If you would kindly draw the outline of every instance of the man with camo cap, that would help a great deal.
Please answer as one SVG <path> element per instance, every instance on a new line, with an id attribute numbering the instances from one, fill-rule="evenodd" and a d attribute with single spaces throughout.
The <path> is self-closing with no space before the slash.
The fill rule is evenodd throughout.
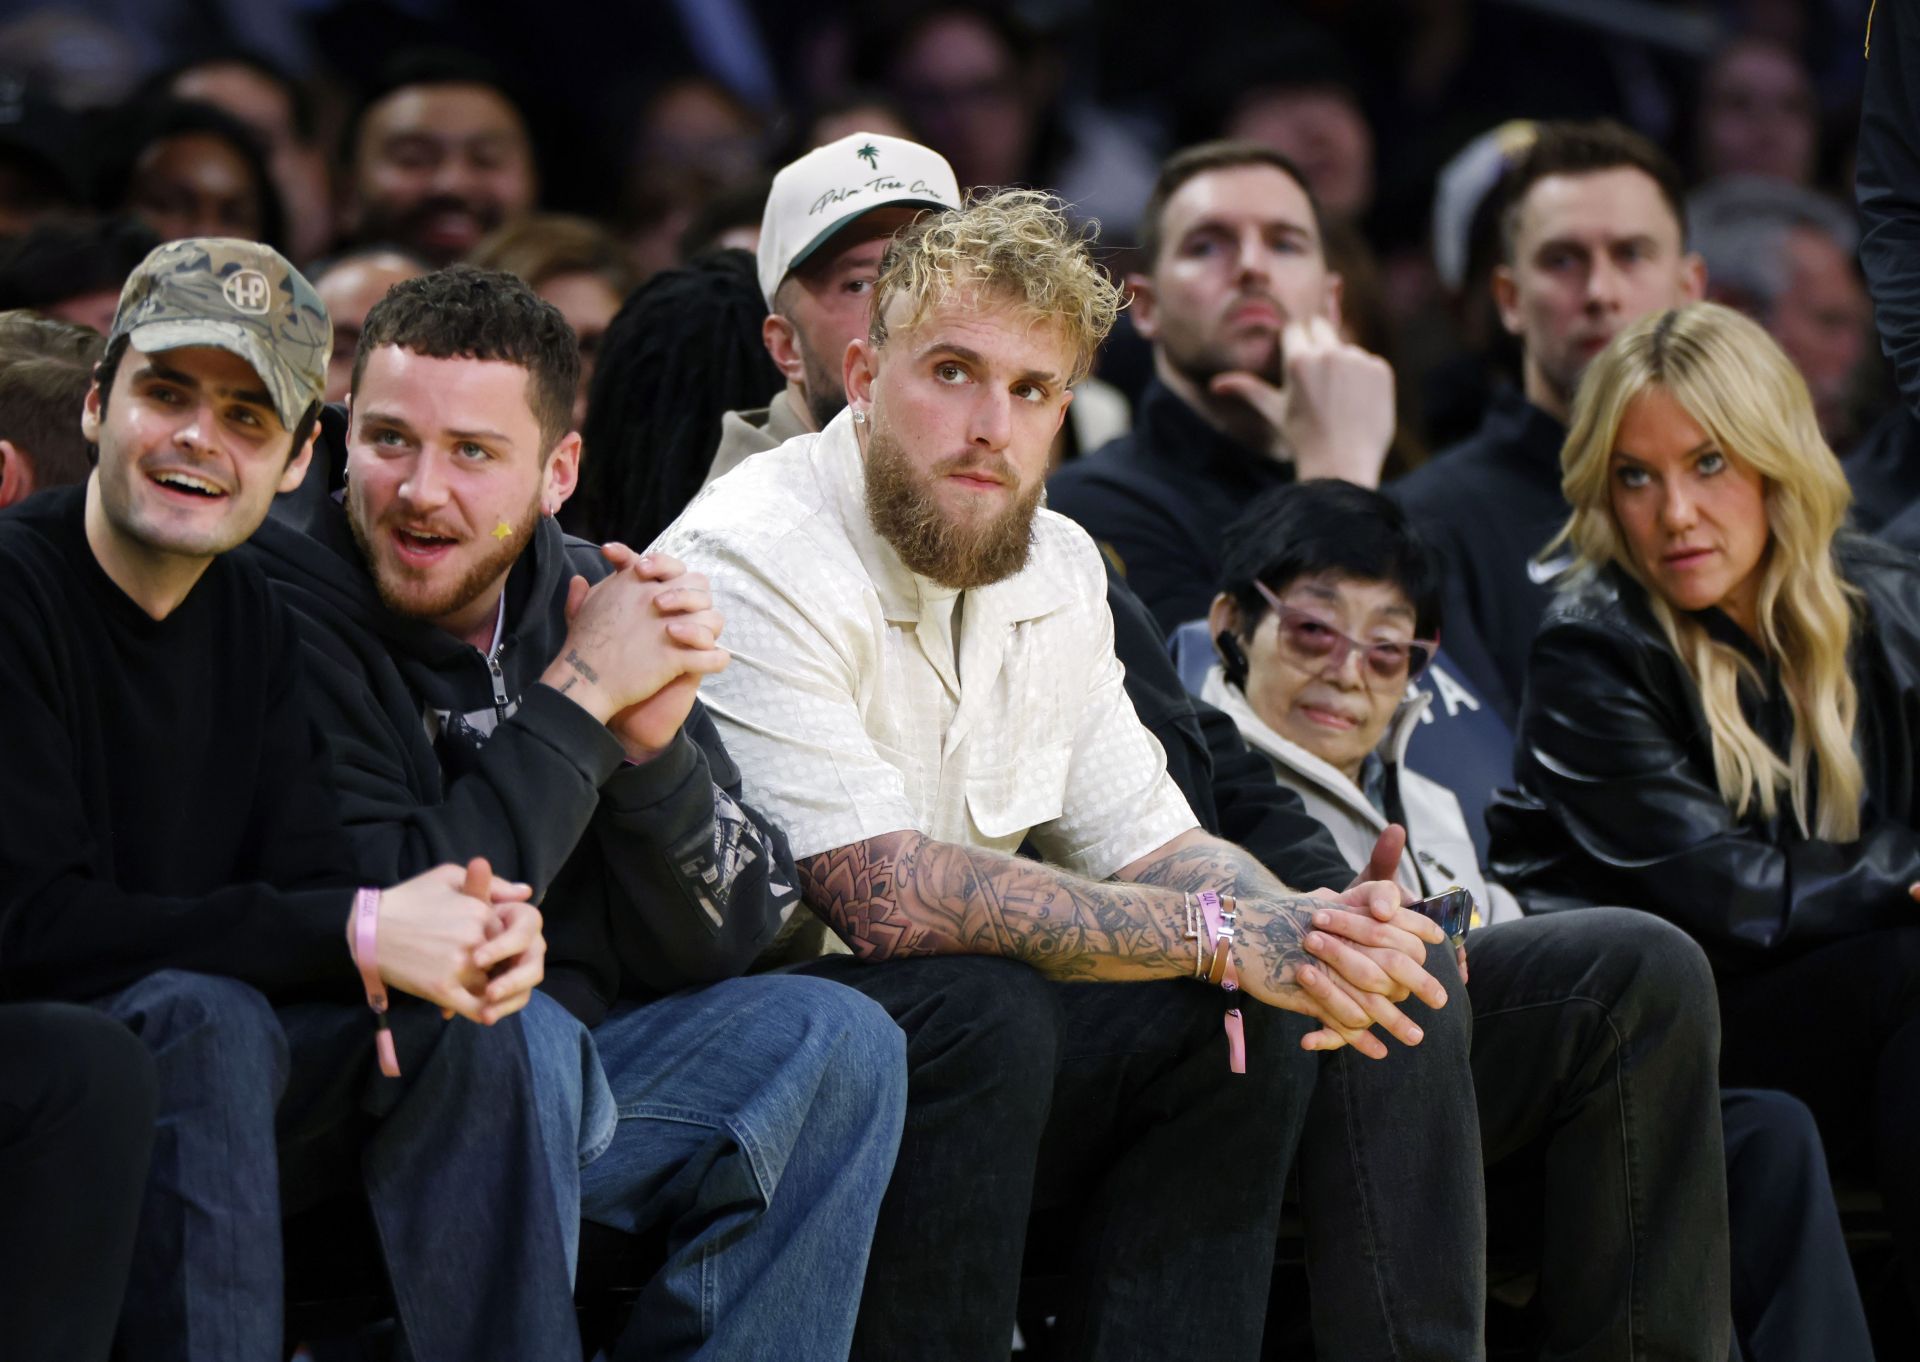
<path id="1" fill-rule="evenodd" d="M 309 461 L 331 340 L 327 315 L 307 281 L 270 248 L 238 240 L 184 240 L 159 247 L 130 276 L 78 423 L 99 457 L 85 485 L 45 493 L 0 516 L 0 690 L 9 697 L 5 762 L 0 762 L 0 996 L 88 1003 L 127 1025 L 155 1058 L 160 1109 L 118 1339 L 125 1357 L 245 1362 L 282 1355 L 281 1216 L 327 1198 L 365 1194 L 376 1222 L 407 1347 L 414 1357 L 578 1359 L 580 1346 L 518 1011 L 542 976 L 545 940 L 525 887 L 493 880 L 484 862 L 442 866 L 388 889 L 355 885 L 298 665 L 294 633 L 257 570 L 226 553 L 258 528 L 276 491 L 297 485 Z"/>

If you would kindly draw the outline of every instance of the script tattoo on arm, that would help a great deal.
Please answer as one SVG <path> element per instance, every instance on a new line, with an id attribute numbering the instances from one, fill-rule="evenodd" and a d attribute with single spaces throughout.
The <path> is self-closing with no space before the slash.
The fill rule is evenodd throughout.
<path id="1" fill-rule="evenodd" d="M 1043 864 L 937 841 L 916 832 L 897 831 L 799 860 L 805 901 L 838 932 L 857 956 L 872 961 L 936 954 L 988 954 L 1024 960 L 1055 979 L 1081 980 L 1180 977 L 1191 973 L 1195 948 L 1185 938 L 1182 902 L 1162 889 L 1124 883 L 1088 881 Z"/>

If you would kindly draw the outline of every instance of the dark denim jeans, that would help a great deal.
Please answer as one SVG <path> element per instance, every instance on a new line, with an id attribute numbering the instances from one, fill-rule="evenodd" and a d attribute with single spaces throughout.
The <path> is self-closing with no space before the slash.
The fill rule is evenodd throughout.
<path id="1" fill-rule="evenodd" d="M 1747 975 L 1721 978 L 1719 991 L 1726 1030 L 1721 1072 L 1729 1084 L 1779 1088 L 1806 1102 L 1817 1121 L 1834 1166 L 1876 1183 L 1885 1201 L 1910 1303 L 1920 1311 L 1920 1124 L 1920 926 L 1861 934 L 1829 943 Z"/>
<path id="2" fill-rule="evenodd" d="M 1248 1073 L 1229 1073 L 1221 993 L 1189 982 L 1066 984 L 1049 981 L 1023 963 L 982 957 L 946 957 L 868 965 L 840 956 L 805 968 L 857 988 L 883 1005 L 906 1032 L 909 1084 L 905 1134 L 875 1235 L 852 1356 L 862 1362 L 1004 1362 L 1010 1345 L 1030 1219 L 1056 1222 L 1070 1244 L 1067 1297 L 1057 1323 L 1057 1356 L 1088 1362 L 1251 1362 L 1258 1357 L 1284 1184 L 1317 1070 L 1317 1058 L 1299 1049 L 1305 1019 L 1248 1004 Z"/>
<path id="3" fill-rule="evenodd" d="M 105 1362 L 126 1284 L 154 1127 L 156 1083 L 153 1061 L 126 1028 L 93 1010 L 58 1002 L 0 1005 L 0 1353 L 12 1362 Z"/>
<path id="4" fill-rule="evenodd" d="M 1873 1362 L 1874 1353 L 1864 1308 L 1854 1276 L 1818 1130 L 1808 1107 L 1785 1093 L 1763 1090 L 1725 1089 L 1722 1096 L 1731 1238 L 1732 1316 L 1743 1362 Z"/>
<path id="5" fill-rule="evenodd" d="M 1730 1344 L 1726 1186 L 1716 1067 L 1720 1028 L 1705 957 L 1685 934 L 1652 916 L 1619 909 L 1590 909 L 1488 927 L 1468 938 L 1471 1016 L 1451 1005 L 1429 1022 L 1425 1044 L 1376 1064 L 1348 1054 L 1329 1063 L 1302 1155 L 1316 1339 L 1322 1355 L 1342 1359 L 1471 1359 L 1483 1356 L 1484 1218 L 1472 1206 L 1480 1176 L 1472 1142 L 1476 1124 L 1499 1221 L 1501 1186 L 1527 1186 L 1544 1200 L 1525 1217 L 1541 1226 L 1542 1355 L 1585 1362 L 1727 1357 Z M 1429 965 L 1457 987 L 1450 965 L 1435 954 Z"/>
<path id="6" fill-rule="evenodd" d="M 394 1019 L 404 1078 L 385 1080 L 372 1062 L 372 1020 L 363 1008 L 340 1004 L 270 1005 L 258 991 L 231 979 L 164 970 L 97 1004 L 144 1041 L 159 1070 L 159 1118 L 119 1342 L 129 1362 L 261 1362 L 282 1349 L 282 1200 L 290 1211 L 363 1187 L 372 1209 L 406 1347 L 423 1362 L 498 1356 L 547 1362 L 577 1362 L 580 1346 L 551 1188 L 552 1174 L 534 1108 L 530 1068 L 518 1018 L 489 1027 L 441 1021 L 436 1010 L 414 1000 L 401 1000 Z"/>
<path id="7" fill-rule="evenodd" d="M 1449 948 L 1430 949 L 1426 967 L 1448 990 L 1449 1005 L 1435 1011 L 1410 998 L 1402 1008 L 1425 1032 L 1421 1045 L 1408 1049 L 1389 1039 L 1389 1057 L 1379 1062 L 1345 1049 L 1326 1057 L 1299 1150 L 1299 1180 L 1317 1355 L 1346 1362 L 1401 1358 L 1467 1362 L 1484 1357 L 1486 1211 L 1480 1133 L 1472 1067 L 1473 1015 Z"/>
<path id="8" fill-rule="evenodd" d="M 906 1097 L 904 1044 L 899 1028 L 871 1000 L 829 981 L 778 974 L 732 979 L 651 1002 L 620 1004 L 590 1033 L 552 999 L 537 994 L 525 1017 L 538 1081 L 550 1089 L 542 1108 L 571 1122 L 548 1139 L 575 1143 L 586 1165 L 559 1200 L 575 1200 L 584 1218 L 632 1233 L 669 1226 L 669 1259 L 643 1290 L 615 1356 L 638 1361 L 842 1362 L 852 1336 L 873 1225 L 893 1164 Z"/>

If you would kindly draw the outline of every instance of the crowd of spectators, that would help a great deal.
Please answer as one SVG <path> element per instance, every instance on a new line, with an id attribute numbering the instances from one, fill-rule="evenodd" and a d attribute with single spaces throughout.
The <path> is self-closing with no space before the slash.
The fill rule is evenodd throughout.
<path id="1" fill-rule="evenodd" d="M 1612 117 L 1646 134 L 1682 167 L 1704 255 L 1739 254 L 1719 291 L 1782 336 L 1796 362 L 1814 362 L 1823 421 L 1844 452 L 1888 403 L 1845 226 L 1863 70 L 1864 0 L 1722 5 L 1709 17 L 1656 13 L 1626 23 L 1521 3 L 1230 5 L 1206 25 L 1176 25 L 1149 7 L 905 3 L 843 0 L 794 9 L 744 0 L 735 5 L 657 5 L 645 16 L 593 16 L 562 2 L 529 39 L 502 12 L 319 5 L 282 20 L 188 41 L 162 21 L 111 33 L 82 6 L 24 16 L 7 25 L 0 220 L 15 234 L 39 221 L 99 213 L 131 216 L 163 237 L 233 233 L 279 246 L 303 269 L 355 247 L 394 246 L 434 266 L 471 255 L 484 235 L 537 210 L 596 221 L 626 255 L 608 286 L 623 289 L 712 245 L 752 245 L 768 175 L 797 153 L 851 131 L 912 136 L 949 159 L 962 186 L 1024 184 L 1049 188 L 1101 226 L 1100 251 L 1122 273 L 1137 256 L 1139 219 L 1158 160 L 1173 149 L 1215 138 L 1255 140 L 1297 163 L 1327 218 L 1334 266 L 1346 281 L 1346 330 L 1401 372 L 1396 471 L 1471 431 L 1497 378 L 1515 376 L 1516 353 L 1483 314 L 1492 243 L 1483 207 L 1513 138 L 1463 193 L 1437 193 L 1466 147 L 1509 120 Z M 1145 355 L 1126 319 L 1098 371 L 1134 399 L 1145 382 Z M 30 288 L 6 278 L 0 306 L 49 306 L 61 274 Z M 545 220 L 521 250 L 587 249 L 577 235 L 549 248 Z"/>
<path id="2" fill-rule="evenodd" d="M 357 1358 L 381 1329 L 299 1336 L 283 1316 L 282 1235 L 379 1258 L 397 1357 L 992 1358 L 1015 1347 L 1072 1358 L 1678 1357 L 1779 1362 L 1900 1356 L 1920 1328 L 1920 785 L 1920 13 L 1884 0 L 1575 7 L 1541 0 L 1231 0 L 1196 23 L 1159 5 L 878 0 L 462 7 L 422 2 L 267 6 L 189 35 L 171 7 L 61 6 L 0 17 L 0 684 L 15 700 L 0 788 L 0 1183 L 0 1332 L 26 1358 Z M 641 1244 L 629 1311 L 584 1334 L 572 1299 L 607 1231 Z M 1298 1208 L 1308 1306 L 1294 1309 L 1276 1251 L 1285 1204 Z M 74 1216 L 48 1191 L 93 1168 Z M 1433 906 L 1470 889 L 1471 932 Z M 1019 1307 L 1057 1257 L 1044 1314 Z M 372 1218 L 334 1238 L 338 1199 Z"/>

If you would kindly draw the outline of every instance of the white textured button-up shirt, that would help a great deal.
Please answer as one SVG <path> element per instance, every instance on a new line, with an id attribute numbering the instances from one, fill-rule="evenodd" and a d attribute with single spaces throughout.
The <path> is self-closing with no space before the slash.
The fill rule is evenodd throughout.
<path id="1" fill-rule="evenodd" d="M 1026 568 L 1008 580 L 957 594 L 912 573 L 873 528 L 866 512 L 862 458 L 847 412 L 820 434 L 803 436 L 752 458 L 703 492 L 657 544 L 710 579 L 733 660 L 701 693 L 741 771 L 746 799 L 784 828 L 796 858 L 910 829 L 945 842 L 1011 853 L 1029 835 L 1048 861 L 1090 878 L 1104 878 L 1198 824 L 1124 689 L 1099 552 L 1078 525 L 1043 508 L 1037 514 Z"/>

